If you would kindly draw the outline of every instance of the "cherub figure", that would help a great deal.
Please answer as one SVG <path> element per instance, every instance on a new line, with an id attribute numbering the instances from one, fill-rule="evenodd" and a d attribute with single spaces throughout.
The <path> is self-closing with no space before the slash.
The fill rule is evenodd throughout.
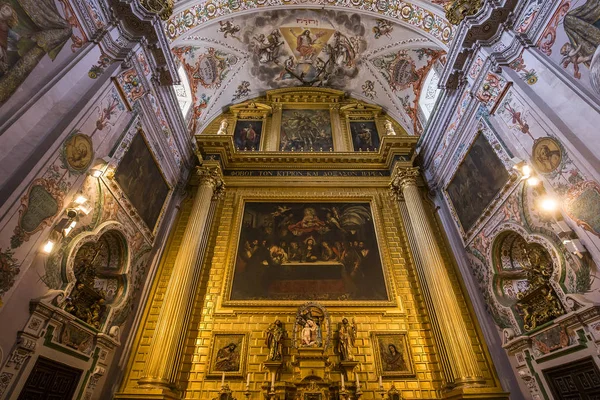
<path id="1" fill-rule="evenodd" d="M 233 38 L 240 40 L 239 39 L 235 34 L 240 31 L 240 27 L 239 25 L 235 25 L 230 21 L 219 21 L 220 29 L 219 27 L 218 32 L 223 32 L 224 34 L 224 38 L 227 38 L 229 34 Z"/>

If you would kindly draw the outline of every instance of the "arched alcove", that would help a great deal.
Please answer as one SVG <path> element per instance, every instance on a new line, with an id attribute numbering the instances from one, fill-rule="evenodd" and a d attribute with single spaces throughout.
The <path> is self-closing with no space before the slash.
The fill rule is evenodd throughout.
<path id="1" fill-rule="evenodd" d="M 93 236 L 82 239 L 83 243 L 72 253 L 72 276 L 74 280 L 73 288 L 65 302 L 64 309 L 92 327 L 101 330 L 111 308 L 118 303 L 124 297 L 127 287 L 127 282 L 125 273 L 127 264 L 127 242 L 122 233 L 114 229 L 104 231 L 98 236 Z"/>
<path id="2" fill-rule="evenodd" d="M 555 270 L 561 266 L 556 265 L 548 249 L 540 243 L 529 241 L 519 233 L 508 230 L 500 233 L 494 241 L 492 252 L 494 273 L 493 278 L 493 291 L 499 303 L 505 307 L 509 307 L 519 322 L 526 331 L 532 330 L 564 313 L 564 310 L 552 282 Z"/>

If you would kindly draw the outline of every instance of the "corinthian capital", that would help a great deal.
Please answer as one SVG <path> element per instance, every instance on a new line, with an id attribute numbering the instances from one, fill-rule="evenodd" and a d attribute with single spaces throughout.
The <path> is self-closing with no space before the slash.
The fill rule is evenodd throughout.
<path id="1" fill-rule="evenodd" d="M 393 193 L 397 193 L 397 195 L 401 195 L 402 191 L 408 186 L 416 186 L 416 181 L 420 174 L 418 167 L 410 167 L 408 168 L 396 168 L 393 173 L 392 180 L 390 187 Z"/>
<path id="2" fill-rule="evenodd" d="M 210 186 L 213 190 L 213 196 L 217 198 L 221 198 L 224 192 L 225 186 L 221 169 L 217 166 L 196 166 L 196 172 L 198 176 L 200 185 L 206 185 Z"/>

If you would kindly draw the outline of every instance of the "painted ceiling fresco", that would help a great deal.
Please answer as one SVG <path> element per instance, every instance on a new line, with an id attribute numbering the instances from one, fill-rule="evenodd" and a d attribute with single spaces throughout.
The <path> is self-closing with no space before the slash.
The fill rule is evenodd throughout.
<path id="1" fill-rule="evenodd" d="M 402 25 L 378 18 L 345 11 L 284 9 L 239 16 L 204 25 L 185 34 L 172 43 L 172 51 L 185 72 L 192 92 L 192 129 L 198 133 L 228 105 L 238 103 L 263 94 L 267 90 L 286 87 L 304 86 L 325 87 L 343 90 L 352 96 L 380 105 L 410 133 L 419 134 L 422 128 L 417 120 L 418 100 L 428 73 L 445 54 L 438 42 Z"/>

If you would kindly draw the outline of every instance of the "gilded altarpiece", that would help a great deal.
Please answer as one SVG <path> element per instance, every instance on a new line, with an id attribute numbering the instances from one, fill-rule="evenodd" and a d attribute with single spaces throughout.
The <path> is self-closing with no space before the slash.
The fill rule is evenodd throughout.
<path id="1" fill-rule="evenodd" d="M 398 128 L 394 137 L 385 135 L 387 118 L 378 107 L 370 107 L 330 90 L 311 90 L 306 92 L 276 90 L 259 99 L 234 106 L 196 139 L 205 165 L 219 165 L 226 189 L 222 198 L 213 201 L 214 209 L 195 300 L 189 311 L 189 323 L 182 352 L 177 383 L 184 399 L 212 399 L 231 394 L 232 398 L 264 399 L 270 395 L 281 400 L 308 393 L 324 393 L 340 399 L 344 388 L 355 394 L 359 380 L 363 399 L 382 398 L 378 378 L 382 375 L 385 392 L 396 390 L 405 398 L 442 398 L 445 378 L 423 292 L 398 200 L 389 194 L 393 166 L 412 166 L 412 154 L 417 138 L 407 136 Z M 192 208 L 192 199 L 187 199 L 183 205 L 161 264 L 151 298 L 144 315 L 144 325 L 133 344 L 133 351 L 121 390 L 122 394 L 135 393 L 144 371 L 144 356 L 148 351 L 163 297 Z M 335 151 L 302 153 L 277 152 L 281 111 L 295 101 L 297 107 L 323 109 L 324 98 L 329 98 Z M 298 321 L 296 311 L 313 301 L 326 310 L 331 322 L 331 345 L 295 349 L 293 341 Z M 451 279 L 486 388 L 500 388 L 490 359 L 448 256 Z M 371 260 L 360 276 L 371 274 L 379 290 L 352 297 L 351 268 L 336 260 L 336 251 L 351 248 Z M 353 151 L 349 128 L 352 117 L 376 122 L 381 141 L 379 149 L 364 157 Z M 236 150 L 233 141 L 233 130 L 237 121 L 244 118 L 263 121 L 262 151 Z M 289 283 L 299 276 L 302 281 L 316 269 L 318 274 L 332 274 L 330 285 L 315 289 L 305 297 L 260 294 L 258 288 L 283 293 Z M 375 343 L 382 332 L 389 333 L 396 351 L 402 351 L 403 364 L 390 373 L 381 374 L 381 343 Z M 345 317 L 357 325 L 352 360 L 341 361 L 337 343 L 339 325 Z M 269 361 L 268 331 L 278 321 L 286 332 L 282 340 L 282 359 Z M 249 338 L 238 366 L 236 334 Z M 226 355 L 234 361 L 232 371 L 219 370 Z M 290 258 L 292 241 L 296 243 L 300 254 Z M 238 273 L 253 267 L 259 273 L 243 276 Z M 318 290 L 339 290 L 332 295 L 319 295 Z M 230 341 L 218 339 L 223 332 L 233 335 Z M 346 387 L 341 387 L 340 372 L 344 375 Z M 442 242 L 445 256 L 450 253 Z M 240 283 L 246 292 L 236 290 Z M 288 247 L 283 259 L 282 246 Z M 436 224 L 438 238 L 442 236 Z"/>

